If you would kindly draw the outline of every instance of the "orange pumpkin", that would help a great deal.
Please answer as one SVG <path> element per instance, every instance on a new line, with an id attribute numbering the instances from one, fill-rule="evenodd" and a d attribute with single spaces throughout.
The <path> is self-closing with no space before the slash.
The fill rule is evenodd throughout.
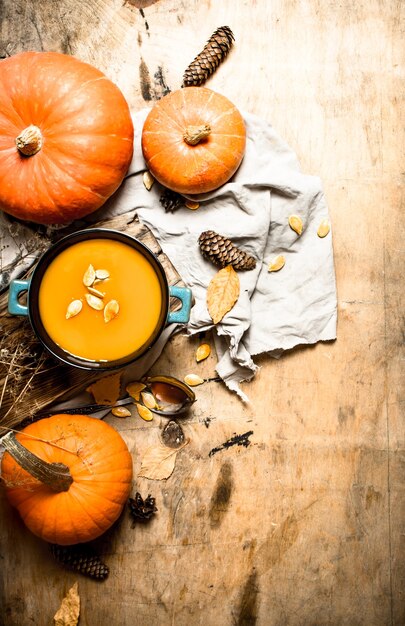
<path id="1" fill-rule="evenodd" d="M 171 93 L 157 102 L 146 118 L 142 134 L 142 150 L 147 167 L 153 175 L 161 184 L 174 191 L 185 194 L 197 194 L 212 191 L 227 182 L 239 167 L 245 151 L 246 133 L 243 119 L 237 108 L 224 96 L 203 87 L 188 87 Z"/>
<path id="2" fill-rule="evenodd" d="M 1 464 L 2 476 L 10 503 L 17 508 L 27 527 L 35 534 L 48 542 L 67 545 L 90 541 L 104 533 L 119 516 L 129 495 L 132 477 L 132 460 L 126 444 L 118 433 L 105 422 L 86 416 L 61 414 L 32 423 L 16 435 L 10 433 L 2 438 L 6 449 Z"/>
<path id="3" fill-rule="evenodd" d="M 0 209 L 18 218 L 44 224 L 69 222 L 97 210 L 119 186 L 129 166 L 133 151 L 133 127 L 128 106 L 120 90 L 99 70 L 70 56 L 52 52 L 24 52 L 0 61 Z"/>

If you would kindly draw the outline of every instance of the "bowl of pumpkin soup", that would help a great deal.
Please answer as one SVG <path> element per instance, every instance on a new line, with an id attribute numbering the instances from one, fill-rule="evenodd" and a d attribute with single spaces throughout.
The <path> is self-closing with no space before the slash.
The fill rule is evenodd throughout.
<path id="1" fill-rule="evenodd" d="M 65 237 L 52 246 L 41 258 L 29 280 L 15 280 L 11 282 L 9 293 L 9 313 L 20 315 L 28 315 L 34 331 L 47 350 L 55 357 L 65 363 L 84 369 L 108 370 L 123 367 L 139 358 L 148 351 L 158 338 L 167 323 L 188 323 L 191 305 L 191 291 L 186 288 L 169 286 L 163 267 L 151 250 L 134 237 L 115 230 L 94 228 L 77 232 Z M 169 309 L 171 296 L 178 298 L 182 304 L 181 309 L 172 313 Z M 27 304 L 21 304 L 18 296 L 27 291 Z"/>

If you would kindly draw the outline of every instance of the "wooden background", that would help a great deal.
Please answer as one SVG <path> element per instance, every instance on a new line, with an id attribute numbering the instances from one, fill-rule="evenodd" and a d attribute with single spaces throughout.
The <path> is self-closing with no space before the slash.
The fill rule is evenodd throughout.
<path id="1" fill-rule="evenodd" d="M 209 86 L 225 94 L 240 107 L 265 117 L 297 152 L 305 172 L 322 176 L 332 218 L 339 304 L 338 341 L 294 351 L 278 361 L 260 357 L 261 370 L 254 382 L 243 386 L 253 402 L 247 408 L 214 380 L 198 388 L 198 403 L 183 428 L 192 442 L 180 453 L 174 475 L 165 483 L 137 479 L 133 489 L 156 496 L 159 513 L 149 526 L 132 528 L 127 512 L 115 529 L 98 542 L 111 569 L 109 580 L 100 584 L 63 570 L 51 560 L 46 546 L 27 532 L 15 513 L 2 501 L 0 536 L 5 626 L 48 625 L 66 591 L 78 577 L 82 605 L 80 626 L 151 626 L 231 626 L 396 625 L 405 624 L 404 497 L 404 428 L 400 413 L 401 343 L 404 331 L 399 313 L 402 299 L 401 268 L 404 233 L 401 178 L 403 135 L 403 65 L 404 4 L 394 0 L 342 1 L 297 0 L 86 0 L 1 0 L 0 57 L 30 49 L 62 51 L 94 64 L 118 84 L 136 110 L 180 84 L 183 70 L 215 28 L 226 23 L 235 32 L 236 46 Z M 176 337 L 153 370 L 181 377 L 191 371 L 214 377 L 215 356 L 196 367 L 193 354 L 197 341 Z M 161 423 L 111 419 L 132 449 L 136 473 L 144 450 L 158 440 Z M 252 430 L 249 447 L 231 447 L 209 456 L 210 450 L 232 436 Z"/>

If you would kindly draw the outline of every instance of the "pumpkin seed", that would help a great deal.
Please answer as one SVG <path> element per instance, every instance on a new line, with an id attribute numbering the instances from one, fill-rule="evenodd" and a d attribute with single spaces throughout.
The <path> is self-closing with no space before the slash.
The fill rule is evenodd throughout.
<path id="1" fill-rule="evenodd" d="M 152 409 L 157 408 L 157 403 L 155 398 L 152 393 L 146 392 L 141 392 L 141 398 L 142 402 L 147 408 Z"/>
<path id="2" fill-rule="evenodd" d="M 147 387 L 146 386 L 146 385 L 140 382 L 134 382 L 130 383 L 126 386 L 126 390 L 128 394 L 136 400 L 139 401 L 140 399 L 140 392 Z"/>
<path id="3" fill-rule="evenodd" d="M 86 292 L 85 297 L 88 305 L 92 308 L 96 310 L 100 311 L 104 308 L 104 304 L 102 300 L 96 296 L 93 295 Z"/>
<path id="4" fill-rule="evenodd" d="M 323 238 L 327 236 L 330 231 L 330 227 L 329 223 L 327 219 L 323 219 L 325 220 L 322 220 L 318 228 L 317 233 L 318 237 Z"/>
<path id="5" fill-rule="evenodd" d="M 195 201 L 187 200 L 185 203 L 185 205 L 188 209 L 195 210 L 199 208 L 200 207 L 200 203 Z"/>
<path id="6" fill-rule="evenodd" d="M 283 255 L 279 255 L 269 264 L 268 271 L 271 272 L 276 272 L 280 270 L 284 267 L 285 263 L 285 259 Z"/>
<path id="7" fill-rule="evenodd" d="M 92 294 L 100 298 L 104 298 L 105 295 L 106 294 L 98 290 L 93 287 L 87 287 L 88 291 Z"/>
<path id="8" fill-rule="evenodd" d="M 294 231 L 300 236 L 302 234 L 303 230 L 303 223 L 301 218 L 297 215 L 291 215 L 288 220 L 290 228 Z"/>
<path id="9" fill-rule="evenodd" d="M 77 315 L 82 309 L 82 301 L 80 300 L 74 300 L 68 305 L 66 313 L 66 319 L 69 319 Z"/>
<path id="10" fill-rule="evenodd" d="M 146 421 L 150 421 L 153 420 L 153 414 L 147 407 L 140 404 L 136 403 L 136 406 L 139 416 Z"/>
<path id="11" fill-rule="evenodd" d="M 149 170 L 146 170 L 143 175 L 143 183 L 146 189 L 147 189 L 149 192 L 152 187 L 155 181 L 154 177 L 152 175 Z"/>
<path id="12" fill-rule="evenodd" d="M 83 279 L 83 284 L 87 287 L 88 287 L 92 286 L 96 277 L 96 273 L 94 267 L 90 264 L 84 274 Z"/>
<path id="13" fill-rule="evenodd" d="M 205 343 L 203 344 L 202 344 L 197 348 L 195 357 L 197 362 L 204 360 L 209 356 L 211 352 L 211 348 L 209 344 Z"/>
<path id="14" fill-rule="evenodd" d="M 104 320 L 107 324 L 109 322 L 117 316 L 119 312 L 119 305 L 118 301 L 114 300 L 110 300 L 105 306 L 104 311 Z"/>
<path id="15" fill-rule="evenodd" d="M 95 272 L 95 278 L 99 280 L 105 280 L 109 278 L 110 276 L 110 274 L 108 270 L 102 269 L 97 269 Z"/>
<path id="16" fill-rule="evenodd" d="M 204 379 L 197 375 L 193 374 L 189 374 L 184 377 L 184 381 L 187 385 L 192 386 L 196 386 L 200 385 L 204 383 Z"/>
<path id="17" fill-rule="evenodd" d="M 131 416 L 131 412 L 126 408 L 117 406 L 119 407 L 114 407 L 111 411 L 112 414 L 117 417 L 122 418 L 129 417 Z"/>

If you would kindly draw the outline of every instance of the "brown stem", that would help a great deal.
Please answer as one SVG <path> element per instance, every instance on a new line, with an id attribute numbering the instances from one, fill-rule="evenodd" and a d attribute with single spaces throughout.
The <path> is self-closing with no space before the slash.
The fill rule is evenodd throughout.
<path id="1" fill-rule="evenodd" d="M 1 439 L 1 442 L 7 451 L 18 464 L 32 476 L 41 482 L 47 485 L 56 492 L 67 491 L 72 483 L 73 479 L 70 473 L 68 466 L 62 463 L 49 463 L 41 459 L 31 452 L 20 443 L 13 432 L 10 432 Z"/>
<path id="2" fill-rule="evenodd" d="M 183 136 L 184 141 L 189 145 L 197 145 L 201 141 L 207 137 L 211 132 L 211 127 L 208 125 L 202 125 L 198 126 L 190 125 L 185 130 Z"/>
<path id="3" fill-rule="evenodd" d="M 34 125 L 30 125 L 21 132 L 15 140 L 17 148 L 23 155 L 27 156 L 31 156 L 35 154 L 41 150 L 42 144 L 42 134 L 39 128 Z"/>

